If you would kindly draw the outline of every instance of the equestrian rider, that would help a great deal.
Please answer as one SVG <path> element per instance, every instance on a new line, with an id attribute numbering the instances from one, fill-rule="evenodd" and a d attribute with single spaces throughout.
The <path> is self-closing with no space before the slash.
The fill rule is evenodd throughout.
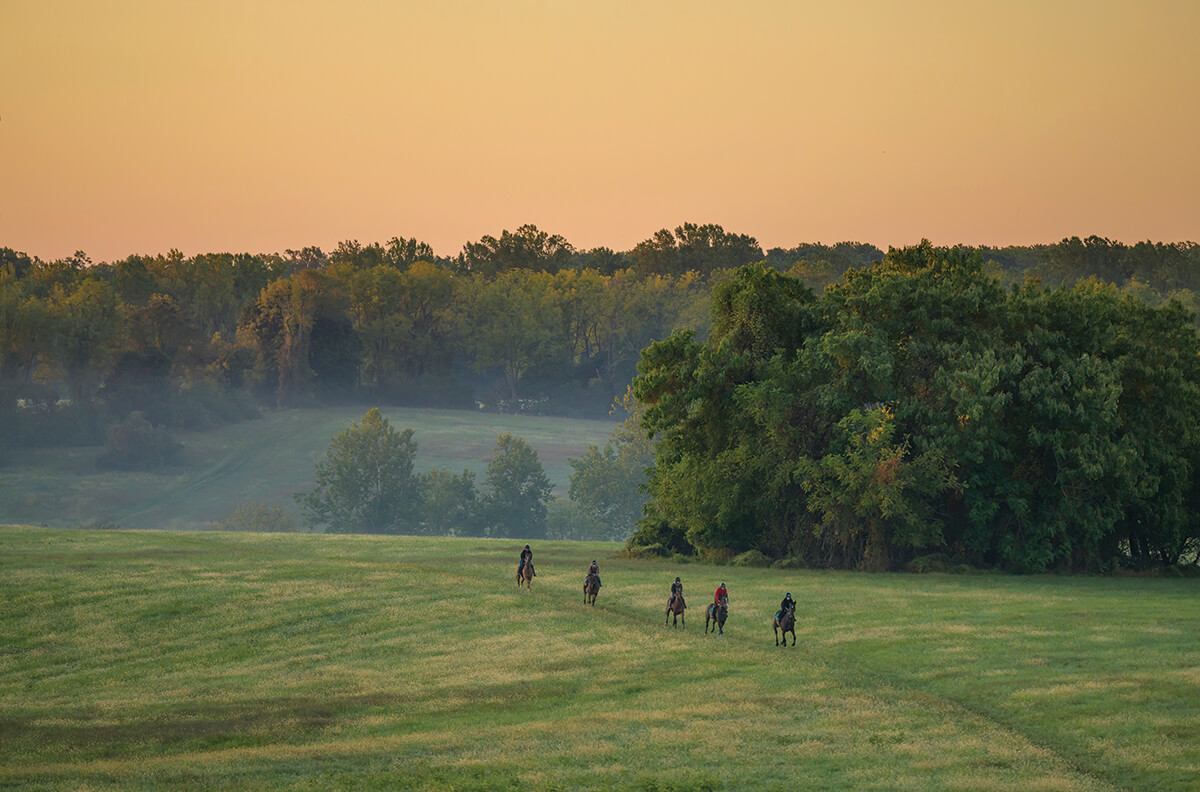
<path id="1" fill-rule="evenodd" d="M 682 597 L 683 593 L 683 587 L 679 576 L 677 576 L 671 587 L 671 593 L 668 604 L 668 607 L 672 607 L 677 596 Z"/>
<path id="2" fill-rule="evenodd" d="M 791 595 L 788 591 L 780 604 L 780 609 L 776 615 L 776 619 L 781 618 L 783 614 L 789 607 L 794 609 L 796 604 Z"/>
<path id="3" fill-rule="evenodd" d="M 714 594 L 714 605 L 720 605 L 722 597 L 728 598 L 727 590 L 724 582 L 721 582 Z"/>
<path id="4" fill-rule="evenodd" d="M 521 574 L 526 563 L 531 562 L 532 556 L 532 552 L 529 544 L 526 544 L 520 555 L 520 560 L 518 568 L 518 574 Z"/>
<path id="5" fill-rule="evenodd" d="M 598 586 L 603 585 L 600 581 L 599 570 L 597 562 L 593 560 L 589 568 L 588 573 L 589 576 L 593 574 L 597 576 Z M 587 578 L 585 576 L 585 583 L 587 582 Z"/>

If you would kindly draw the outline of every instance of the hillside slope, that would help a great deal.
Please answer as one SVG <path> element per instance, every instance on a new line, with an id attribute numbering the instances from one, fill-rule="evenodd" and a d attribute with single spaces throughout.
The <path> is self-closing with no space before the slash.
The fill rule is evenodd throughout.
<path id="1" fill-rule="evenodd" d="M 315 463 L 323 457 L 332 436 L 363 417 L 365 407 L 279 411 L 265 414 L 262 418 L 203 432 L 181 433 L 188 465 L 153 473 L 101 471 L 95 464 L 102 448 L 38 449 L 0 469 L 0 522 L 72 527 L 114 523 L 121 527 L 187 529 L 212 527 L 244 502 L 260 502 L 296 513 L 291 494 L 313 486 Z M 604 444 L 616 422 L 424 409 L 384 408 L 383 412 L 395 429 L 413 428 L 418 448 L 415 467 L 420 471 L 436 468 L 473 469 L 481 486 L 499 434 L 509 432 L 522 437 L 536 449 L 558 496 L 566 496 L 570 469 L 566 459 L 581 457 L 588 443 Z"/>

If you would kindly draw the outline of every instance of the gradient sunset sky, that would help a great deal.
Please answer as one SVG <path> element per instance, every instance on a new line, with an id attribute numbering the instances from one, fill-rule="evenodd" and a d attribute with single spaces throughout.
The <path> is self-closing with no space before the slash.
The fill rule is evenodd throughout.
<path id="1" fill-rule="evenodd" d="M 706 221 L 756 237 L 764 248 L 850 240 L 886 246 L 915 243 L 1026 244 L 1097 234 L 1127 242 L 1200 240 L 1200 2 L 1192 0 L 1069 0 L 755 1 L 398 0 L 394 2 L 244 0 L 73 2 L 0 0 L 0 244 L 49 260 L 83 250 L 96 262 L 163 252 L 258 252 L 415 236 L 443 255 L 456 255 L 465 243 L 531 222 L 581 248 L 629 249 L 661 228 Z"/>

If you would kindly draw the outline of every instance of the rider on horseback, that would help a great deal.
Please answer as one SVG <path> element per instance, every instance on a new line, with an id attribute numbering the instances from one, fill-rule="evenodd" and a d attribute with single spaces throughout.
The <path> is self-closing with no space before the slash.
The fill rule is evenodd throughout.
<path id="1" fill-rule="evenodd" d="M 595 574 L 597 580 L 598 586 L 603 585 L 600 581 L 599 570 L 597 562 L 593 560 L 589 568 L 588 572 L 588 576 Z M 587 581 L 587 576 L 585 576 L 585 584 Z"/>
<path id="2" fill-rule="evenodd" d="M 792 599 L 792 595 L 789 592 L 785 594 L 785 598 L 781 601 L 780 608 L 775 617 L 777 619 L 781 618 L 783 614 L 789 607 L 794 609 L 796 605 L 795 601 Z"/>
<path id="3" fill-rule="evenodd" d="M 728 593 L 724 582 L 721 582 L 714 594 L 714 604 L 717 605 L 721 604 L 722 597 L 728 599 Z"/>
<path id="4" fill-rule="evenodd" d="M 526 544 L 520 555 L 520 560 L 517 572 L 521 574 L 526 563 L 531 562 L 532 556 L 532 552 L 529 544 Z"/>
<path id="5" fill-rule="evenodd" d="M 682 597 L 683 593 L 683 587 L 679 576 L 677 576 L 671 587 L 671 593 L 668 604 L 668 608 L 673 607 L 675 600 L 677 596 Z"/>

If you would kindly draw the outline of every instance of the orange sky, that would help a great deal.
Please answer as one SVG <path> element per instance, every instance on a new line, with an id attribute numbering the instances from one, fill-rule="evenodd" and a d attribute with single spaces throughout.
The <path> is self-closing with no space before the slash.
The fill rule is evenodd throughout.
<path id="1" fill-rule="evenodd" d="M 581 247 L 630 248 L 662 227 L 712 221 L 770 247 L 847 240 L 899 246 L 927 237 L 938 243 L 1023 244 L 1096 234 L 1128 242 L 1200 240 L 1200 2 L 1073 0 L 718 1 L 430 0 L 182 0 L 79 2 L 0 0 L 0 243 L 49 260 L 83 249 L 96 261 L 170 250 L 270 252 L 316 244 L 329 251 L 342 239 L 383 242 L 396 235 L 426 240 L 441 255 L 455 255 L 464 243 L 530 222 Z"/>

